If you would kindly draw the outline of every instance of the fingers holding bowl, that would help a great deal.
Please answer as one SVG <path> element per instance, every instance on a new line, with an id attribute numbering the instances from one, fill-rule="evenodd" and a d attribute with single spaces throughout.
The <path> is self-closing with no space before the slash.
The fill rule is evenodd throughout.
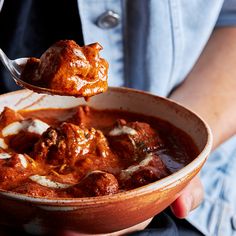
<path id="1" fill-rule="evenodd" d="M 199 177 L 200 176 L 195 176 L 190 182 L 183 190 L 181 194 L 171 205 L 171 209 L 175 216 L 179 218 L 185 218 L 188 216 L 189 212 L 193 210 L 198 207 L 201 203 L 203 199 L 204 195 L 204 191 L 203 186 Z"/>

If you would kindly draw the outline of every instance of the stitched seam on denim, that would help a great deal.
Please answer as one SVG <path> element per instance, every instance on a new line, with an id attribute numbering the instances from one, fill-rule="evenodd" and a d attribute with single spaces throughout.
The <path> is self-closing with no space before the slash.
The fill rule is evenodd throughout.
<path id="1" fill-rule="evenodd" d="M 178 0 L 169 0 L 170 19 L 171 23 L 172 39 L 172 44 L 173 50 L 172 48 L 173 55 L 172 68 L 170 76 L 169 85 L 168 83 L 169 89 L 171 89 L 172 91 L 174 84 L 173 85 L 175 79 L 176 80 L 174 77 L 175 74 L 179 74 L 180 67 L 179 67 L 181 60 L 181 51 L 183 47 L 181 39 L 181 33 L 180 18 L 179 13 L 180 15 L 179 4 Z"/>
<path id="2" fill-rule="evenodd" d="M 175 62 L 176 64 L 176 60 L 175 56 L 176 58 L 175 52 L 176 54 L 175 42 L 176 44 L 175 39 L 175 33 L 173 23 L 174 25 L 173 8 L 172 10 L 173 5 L 171 3 L 172 1 L 176 1 L 174 0 L 168 0 L 169 15 L 170 21 L 171 33 L 172 49 L 172 55 L 171 68 L 170 73 L 168 86 L 171 83 L 174 72 Z"/>
<path id="3" fill-rule="evenodd" d="M 128 61 L 127 54 L 127 32 L 126 28 L 127 29 L 126 25 L 127 17 L 127 0 L 122 0 L 122 9 L 123 11 L 122 16 L 122 20 L 123 28 L 122 26 L 123 42 L 123 46 L 124 68 L 124 72 L 123 85 L 125 86 L 127 82 L 125 82 L 129 79 L 128 76 L 128 70 L 127 65 Z"/>
<path id="4" fill-rule="evenodd" d="M 231 224 L 231 222 L 229 222 L 231 218 L 232 217 L 229 217 L 230 212 L 232 215 L 232 209 L 229 204 L 224 204 L 224 201 L 221 207 L 223 210 L 222 209 L 222 213 L 219 217 L 219 223 L 217 229 L 218 229 L 217 234 L 220 235 L 224 235 L 225 223 Z M 228 223 L 226 220 L 224 219 L 228 219 Z M 232 232 L 232 226 L 231 228 L 231 234 Z"/>

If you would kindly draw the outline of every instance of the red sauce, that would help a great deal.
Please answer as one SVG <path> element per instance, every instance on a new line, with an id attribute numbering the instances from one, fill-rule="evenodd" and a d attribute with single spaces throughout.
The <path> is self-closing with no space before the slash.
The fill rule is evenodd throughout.
<path id="1" fill-rule="evenodd" d="M 20 79 L 32 85 L 39 87 L 48 88 L 54 90 L 57 94 L 88 98 L 92 96 L 106 91 L 108 86 L 107 82 L 108 66 L 107 61 L 99 56 L 99 51 L 103 48 L 99 43 L 95 43 L 81 47 L 72 40 L 61 40 L 52 45 L 52 46 L 43 53 L 40 59 L 34 58 L 30 58 L 27 62 Z"/>
<path id="2" fill-rule="evenodd" d="M 0 188 L 6 190 L 30 195 L 38 197 L 83 197 L 107 195 L 113 194 L 142 186 L 162 178 L 180 169 L 196 157 L 198 150 L 189 136 L 169 123 L 153 117 L 117 110 L 97 110 L 84 105 L 75 108 L 65 109 L 46 109 L 31 111 L 22 111 L 16 112 L 6 107 L 0 117 L 0 137 L 4 144 L 0 150 Z M 14 133 L 10 128 L 19 127 Z"/>

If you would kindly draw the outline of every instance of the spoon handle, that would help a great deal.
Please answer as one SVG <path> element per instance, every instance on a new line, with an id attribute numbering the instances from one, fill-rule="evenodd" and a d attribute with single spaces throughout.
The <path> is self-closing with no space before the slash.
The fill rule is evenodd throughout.
<path id="1" fill-rule="evenodd" d="M 0 59 L 1 61 L 5 67 L 11 74 L 14 78 L 19 79 L 20 77 L 21 72 L 22 70 L 20 66 L 13 60 L 10 60 L 6 55 L 0 47 Z"/>

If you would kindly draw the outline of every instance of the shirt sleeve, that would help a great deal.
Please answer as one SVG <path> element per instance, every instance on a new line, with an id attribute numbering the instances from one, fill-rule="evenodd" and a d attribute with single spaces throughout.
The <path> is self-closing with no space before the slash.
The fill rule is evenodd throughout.
<path id="1" fill-rule="evenodd" d="M 216 23 L 216 27 L 229 26 L 236 26 L 236 1 L 234 0 L 224 0 L 224 3 L 218 19 Z"/>

